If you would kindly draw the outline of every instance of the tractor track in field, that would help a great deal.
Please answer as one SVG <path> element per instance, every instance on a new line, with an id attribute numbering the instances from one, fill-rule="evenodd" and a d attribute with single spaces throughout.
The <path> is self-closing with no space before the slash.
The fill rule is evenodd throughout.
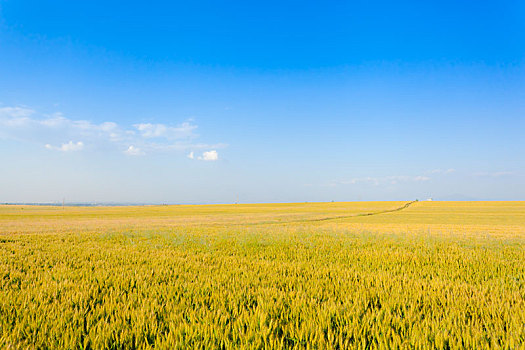
<path id="1" fill-rule="evenodd" d="M 405 203 L 403 206 L 392 209 L 378 211 L 372 212 L 361 213 L 346 215 L 342 215 L 329 217 L 310 219 L 303 219 L 280 221 L 266 221 L 250 223 L 236 224 L 240 226 L 261 225 L 270 225 L 294 223 L 320 222 L 341 219 L 359 217 L 372 216 L 401 211 L 407 208 L 419 200 L 415 200 Z"/>
<path id="2" fill-rule="evenodd" d="M 362 213 L 349 215 L 338 216 L 323 218 L 315 219 L 303 220 L 306 221 L 312 221 L 310 222 L 317 221 L 325 221 L 344 218 L 371 216 L 378 215 L 387 213 L 400 211 L 405 209 L 407 208 L 414 203 L 418 201 L 416 200 L 407 203 L 400 207 L 392 209 L 379 211 L 375 212 Z"/>

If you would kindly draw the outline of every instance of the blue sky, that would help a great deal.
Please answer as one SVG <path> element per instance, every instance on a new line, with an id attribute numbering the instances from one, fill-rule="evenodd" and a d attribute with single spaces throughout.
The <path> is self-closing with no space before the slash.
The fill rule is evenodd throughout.
<path id="1" fill-rule="evenodd" d="M 439 199 L 525 199 L 525 5 L 517 1 L 346 2 L 342 1 L 114 2 L 100 2 L 0 0 L 0 165 L 0 202 L 101 202 L 202 203 L 380 200 Z"/>

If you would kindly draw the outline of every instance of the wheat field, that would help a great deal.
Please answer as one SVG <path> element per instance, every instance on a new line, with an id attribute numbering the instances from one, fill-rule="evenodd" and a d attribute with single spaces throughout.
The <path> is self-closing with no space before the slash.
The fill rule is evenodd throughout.
<path id="1" fill-rule="evenodd" d="M 306 348 L 331 349 L 420 348 L 525 349 L 525 202 L 415 202 L 404 208 L 406 202 L 325 203 L 177 206 L 97 207 L 0 206 L 0 347 L 6 348 L 115 349 L 153 348 L 168 349 Z"/>

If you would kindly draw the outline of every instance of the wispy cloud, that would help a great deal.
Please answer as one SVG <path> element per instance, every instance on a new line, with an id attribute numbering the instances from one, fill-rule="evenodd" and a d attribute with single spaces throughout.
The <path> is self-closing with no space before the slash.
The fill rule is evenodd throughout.
<path id="1" fill-rule="evenodd" d="M 161 124 L 142 123 L 133 125 L 138 131 L 140 135 L 146 138 L 165 138 L 170 139 L 193 138 L 198 136 L 194 134 L 194 130 L 198 127 L 195 125 L 193 125 L 188 122 L 184 122 L 178 126 L 174 127 Z"/>
<path id="2" fill-rule="evenodd" d="M 228 145 L 224 143 L 206 144 L 208 143 L 195 143 L 184 141 L 177 141 L 170 144 L 150 142 L 149 145 L 151 148 L 157 151 L 186 151 L 190 150 L 193 152 L 197 150 L 210 149 L 219 149 L 226 148 Z"/>
<path id="3" fill-rule="evenodd" d="M 445 174 L 443 175 L 451 174 L 455 172 L 456 172 L 456 170 L 452 168 L 448 168 L 450 169 L 434 169 L 427 172 L 427 174 Z"/>
<path id="4" fill-rule="evenodd" d="M 340 185 L 368 185 L 375 186 L 390 185 L 394 185 L 400 183 L 419 182 L 423 182 L 431 180 L 431 178 L 427 176 L 422 175 L 412 176 L 407 176 L 401 175 L 399 176 L 367 177 L 359 177 L 341 180 L 331 181 L 327 186 L 333 187 Z"/>
<path id="5" fill-rule="evenodd" d="M 32 109 L 23 107 L 0 107 L 0 125 L 3 125 L 5 127 L 19 127 L 23 126 L 30 120 L 29 117 L 36 112 Z"/>
<path id="6" fill-rule="evenodd" d="M 430 177 L 426 176 L 415 176 L 414 178 L 413 176 L 411 180 L 414 181 L 418 182 L 423 181 L 429 181 L 430 179 Z"/>
<path id="7" fill-rule="evenodd" d="M 499 177 L 515 175 L 517 173 L 513 171 L 497 171 L 495 172 L 478 172 L 473 174 L 474 176 L 479 177 L 492 177 L 496 178 Z"/>
<path id="8" fill-rule="evenodd" d="M 79 120 L 68 118 L 59 112 L 50 115 L 40 114 L 31 108 L 23 107 L 0 107 L 0 138 L 17 140 L 23 142 L 39 143 L 47 149 L 67 152 L 81 150 L 88 145 L 90 149 L 118 150 L 127 155 L 143 155 L 156 152 L 178 152 L 224 148 L 227 144 L 195 142 L 199 136 L 195 132 L 198 127 L 192 121 L 188 120 L 176 125 L 170 125 L 158 123 L 137 123 L 129 125 L 121 125 L 113 121 L 106 121 L 98 124 L 87 120 Z M 215 160 L 219 158 L 216 150 L 201 156 L 202 160 Z M 76 139 L 83 141 L 72 142 Z"/>

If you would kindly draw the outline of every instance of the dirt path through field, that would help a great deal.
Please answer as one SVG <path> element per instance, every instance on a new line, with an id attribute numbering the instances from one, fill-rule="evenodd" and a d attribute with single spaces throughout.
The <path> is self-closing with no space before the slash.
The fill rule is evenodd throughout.
<path id="1" fill-rule="evenodd" d="M 416 200 L 409 202 L 400 207 L 392 209 L 373 212 L 363 213 L 348 215 L 337 216 L 324 218 L 314 219 L 300 220 L 297 222 L 307 222 L 324 221 L 338 219 L 356 217 L 370 216 L 399 211 L 403 210 L 407 208 L 414 203 L 418 201 Z"/>
<path id="2" fill-rule="evenodd" d="M 319 222 L 340 219 L 369 216 L 377 215 L 394 212 L 401 211 L 409 207 L 419 200 L 416 200 L 405 203 L 403 206 L 397 208 L 365 213 L 360 213 L 348 215 L 342 215 L 329 217 L 309 219 L 284 220 L 282 221 L 266 221 L 249 223 L 237 224 L 240 225 L 246 226 L 255 225 L 262 225 L 283 224 L 294 223 Z"/>

